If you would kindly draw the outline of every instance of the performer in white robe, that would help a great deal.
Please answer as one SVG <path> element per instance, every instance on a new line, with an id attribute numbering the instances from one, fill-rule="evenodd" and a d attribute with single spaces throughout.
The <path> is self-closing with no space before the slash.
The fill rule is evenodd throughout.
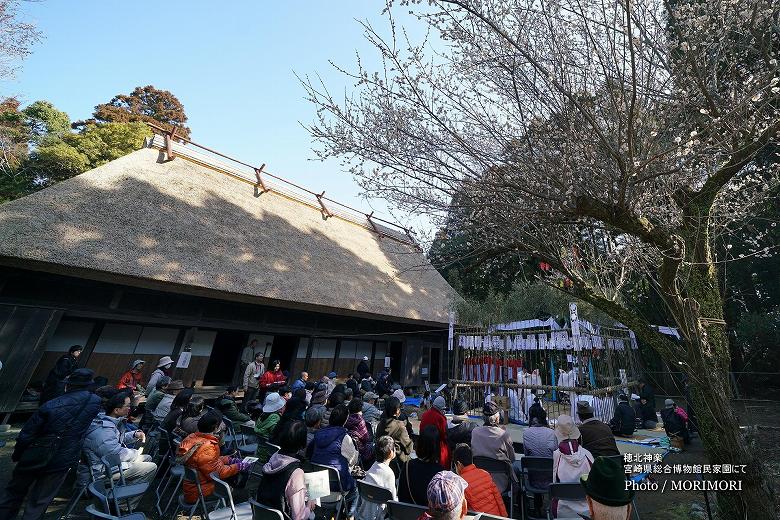
<path id="1" fill-rule="evenodd" d="M 575 387 L 577 382 L 576 371 L 571 366 L 566 370 L 561 369 L 558 380 L 558 387 Z M 575 392 L 567 391 L 566 393 L 568 396 L 571 406 L 571 413 L 572 417 L 576 417 L 576 407 L 577 395 Z"/>
<path id="2" fill-rule="evenodd" d="M 510 408 L 510 419 L 516 421 L 525 421 L 524 415 L 521 409 L 521 404 L 519 397 L 520 391 L 516 388 L 508 388 L 507 391 L 509 400 Z M 510 379 L 509 382 L 514 384 L 514 379 Z"/>
<path id="3" fill-rule="evenodd" d="M 526 385 L 541 385 L 542 381 L 538 369 L 536 369 L 531 372 L 532 373 L 526 374 Z M 533 405 L 535 396 L 536 398 L 538 391 L 536 390 L 527 390 L 525 400 L 525 405 L 524 412 L 527 418 L 529 408 Z M 542 394 L 544 393 L 542 390 Z"/>

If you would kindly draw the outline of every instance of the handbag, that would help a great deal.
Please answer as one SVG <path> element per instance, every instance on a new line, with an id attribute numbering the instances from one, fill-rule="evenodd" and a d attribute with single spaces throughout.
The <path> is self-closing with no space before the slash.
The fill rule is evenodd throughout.
<path id="1" fill-rule="evenodd" d="M 61 433 L 50 433 L 35 438 L 22 452 L 16 466 L 16 471 L 30 472 L 37 471 L 46 468 L 59 452 L 62 439 Z M 79 417 L 90 400 L 86 398 L 74 417 Z"/>
<path id="2" fill-rule="evenodd" d="M 57 434 L 47 434 L 34 439 L 24 450 L 20 456 L 16 466 L 16 471 L 31 472 L 41 470 L 48 466 L 55 456 L 59 451 L 62 438 Z"/>

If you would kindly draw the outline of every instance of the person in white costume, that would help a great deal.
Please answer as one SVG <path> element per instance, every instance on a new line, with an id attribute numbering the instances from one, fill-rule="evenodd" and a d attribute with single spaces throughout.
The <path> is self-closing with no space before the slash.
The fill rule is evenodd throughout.
<path id="1" fill-rule="evenodd" d="M 577 375 L 573 366 L 569 365 L 567 370 L 561 369 L 558 380 L 558 387 L 575 387 L 577 383 Z M 568 391 L 567 393 L 571 406 L 571 413 L 572 417 L 576 416 L 576 406 L 577 396 L 576 392 Z"/>
<path id="2" fill-rule="evenodd" d="M 538 395 L 540 395 L 537 390 L 531 389 L 527 389 L 525 397 L 525 405 L 524 412 L 527 418 L 528 414 L 528 411 L 534 403 L 534 398 Z M 541 377 L 537 368 L 530 373 L 526 373 L 525 382 L 526 385 L 541 385 L 542 383 Z M 541 391 L 542 395 L 545 392 Z"/>

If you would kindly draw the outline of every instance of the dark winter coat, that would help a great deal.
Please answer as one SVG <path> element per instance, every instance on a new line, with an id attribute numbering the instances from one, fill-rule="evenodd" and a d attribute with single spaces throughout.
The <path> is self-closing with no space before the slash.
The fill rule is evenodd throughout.
<path id="1" fill-rule="evenodd" d="M 653 387 L 645 383 L 640 390 L 639 394 L 640 398 L 646 399 L 654 408 L 655 404 L 655 395 Z M 658 420 L 657 419 L 652 420 Z"/>
<path id="2" fill-rule="evenodd" d="M 629 436 L 633 434 L 635 430 L 635 421 L 636 417 L 633 409 L 626 401 L 621 401 L 616 408 L 614 416 L 610 422 L 610 426 L 613 432 L 613 433 L 625 436 Z"/>
<path id="3" fill-rule="evenodd" d="M 92 420 L 96 417 L 101 405 L 101 399 L 95 394 L 84 389 L 79 388 L 68 392 L 43 404 L 24 425 L 17 438 L 16 444 L 12 459 L 17 461 L 25 449 L 35 440 L 45 435 L 56 434 L 61 437 L 59 450 L 45 469 L 40 471 L 47 473 L 51 473 L 65 470 L 75 465 L 79 460 L 84 439 Z"/>
<path id="4" fill-rule="evenodd" d="M 638 408 L 638 413 L 642 421 L 649 421 L 658 422 L 658 419 L 655 408 L 652 401 L 648 400 L 644 405 L 640 404 Z"/>
<path id="5" fill-rule="evenodd" d="M 365 377 L 370 374 L 370 370 L 366 361 L 361 360 L 357 367 L 356 372 L 360 375 L 361 379 Z"/>
<path id="6" fill-rule="evenodd" d="M 338 469 L 341 485 L 344 490 L 349 490 L 354 489 L 356 485 L 354 479 L 351 475 L 349 462 L 342 453 L 342 443 L 345 437 L 348 433 L 345 428 L 336 426 L 318 430 L 315 434 L 312 442 L 313 446 L 311 461 L 316 464 L 331 466 Z"/>
<path id="7" fill-rule="evenodd" d="M 379 376 L 377 381 L 376 390 L 377 394 L 381 397 L 392 393 L 392 380 L 387 372 L 383 371 Z"/>
<path id="8" fill-rule="evenodd" d="M 475 422 L 469 420 L 465 420 L 456 424 L 447 430 L 447 440 L 449 447 L 450 453 L 454 453 L 455 447 L 459 444 L 464 443 L 470 445 L 473 430 L 478 426 Z"/>
<path id="9" fill-rule="evenodd" d="M 65 354 L 59 358 L 54 367 L 50 370 L 44 383 L 42 392 L 40 398 L 40 405 L 65 393 L 65 380 L 72 372 L 78 368 L 78 363 L 77 358 L 70 354 Z"/>
<path id="10" fill-rule="evenodd" d="M 596 418 L 591 418 L 586 420 L 578 427 L 581 434 L 581 443 L 594 457 L 603 456 L 620 455 L 614 436 L 609 426 Z"/>

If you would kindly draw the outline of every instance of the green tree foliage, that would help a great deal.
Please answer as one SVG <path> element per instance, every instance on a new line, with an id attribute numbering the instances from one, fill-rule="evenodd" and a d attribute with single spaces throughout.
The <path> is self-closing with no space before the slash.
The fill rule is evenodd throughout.
<path id="1" fill-rule="evenodd" d="M 26 159 L 28 151 L 29 130 L 26 124 L 24 115 L 19 109 L 20 103 L 14 98 L 6 98 L 0 102 L 0 203 L 21 196 L 29 192 L 31 185 L 29 177 L 22 174 L 21 167 Z"/>
<path id="2" fill-rule="evenodd" d="M 190 129 L 184 125 L 187 119 L 182 103 L 170 91 L 158 89 L 151 85 L 137 87 L 128 95 L 120 94 L 111 99 L 108 103 L 97 105 L 93 114 L 93 119 L 74 123 L 74 127 L 79 128 L 89 124 L 112 122 L 118 123 L 137 122 L 153 122 L 170 131 L 175 125 L 178 135 L 189 138 L 190 134 Z"/>
<path id="3" fill-rule="evenodd" d="M 140 148 L 145 138 L 152 135 L 152 131 L 145 123 L 154 122 L 167 129 L 177 128 L 178 135 L 188 138 L 190 130 L 184 124 L 187 118 L 181 103 L 172 93 L 149 86 L 135 88 L 129 95 L 119 94 L 107 103 L 96 105 L 93 119 L 71 123 L 69 116 L 47 101 L 37 101 L 22 109 L 17 99 L 7 98 L 0 103 L 0 202 L 15 199 L 56 183 L 120 157 Z"/>
<path id="4" fill-rule="evenodd" d="M 44 138 L 58 138 L 68 133 L 71 124 L 68 114 L 55 108 L 53 104 L 47 101 L 37 101 L 24 108 L 21 112 L 25 119 L 25 123 L 29 130 L 29 137 L 32 142 L 39 143 Z"/>
<path id="5" fill-rule="evenodd" d="M 40 187 L 45 187 L 106 163 L 129 153 L 142 147 L 144 139 L 152 134 L 145 124 L 138 122 L 128 123 L 109 123 L 85 125 L 79 133 L 67 133 L 59 137 L 48 137 L 29 155 L 28 168 L 33 172 Z"/>

